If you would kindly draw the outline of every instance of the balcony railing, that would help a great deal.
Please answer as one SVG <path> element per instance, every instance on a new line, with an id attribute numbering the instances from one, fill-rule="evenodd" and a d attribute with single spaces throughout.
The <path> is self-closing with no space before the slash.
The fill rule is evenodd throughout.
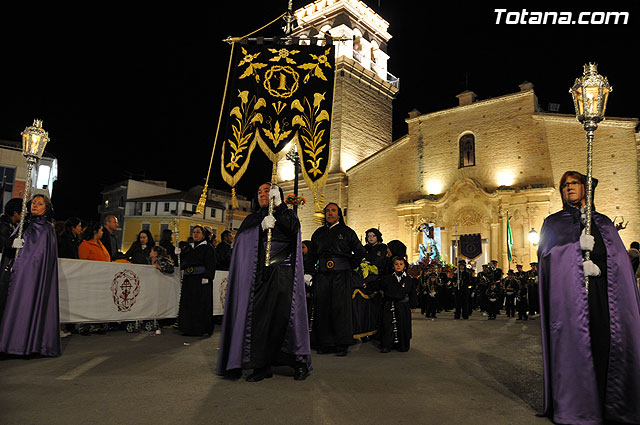
<path id="1" fill-rule="evenodd" d="M 388 72 L 387 71 L 387 76 L 386 81 L 396 88 L 399 89 L 399 78 L 395 76 Z"/>

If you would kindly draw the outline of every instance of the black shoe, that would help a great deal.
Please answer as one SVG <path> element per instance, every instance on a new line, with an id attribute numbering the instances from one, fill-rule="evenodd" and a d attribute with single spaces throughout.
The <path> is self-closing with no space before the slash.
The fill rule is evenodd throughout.
<path id="1" fill-rule="evenodd" d="M 334 347 L 325 347 L 321 348 L 319 348 L 315 351 L 320 355 L 327 354 L 335 352 L 335 351 Z"/>
<path id="2" fill-rule="evenodd" d="M 301 381 L 304 380 L 310 375 L 308 370 L 306 366 L 300 366 L 302 367 L 298 367 L 294 368 L 294 374 L 293 379 L 297 381 Z"/>
<path id="3" fill-rule="evenodd" d="M 240 369 L 233 369 L 231 370 L 225 371 L 223 375 L 223 379 L 233 380 L 237 380 L 241 378 L 242 376 L 242 370 Z"/>
<path id="4" fill-rule="evenodd" d="M 270 367 L 264 367 L 260 368 L 254 369 L 254 372 L 246 378 L 246 381 L 251 382 L 257 382 L 267 378 L 272 378 L 273 375 Z"/>
<path id="5" fill-rule="evenodd" d="M 385 347 L 381 349 L 380 352 L 383 353 L 390 353 L 391 349 L 387 347 Z"/>

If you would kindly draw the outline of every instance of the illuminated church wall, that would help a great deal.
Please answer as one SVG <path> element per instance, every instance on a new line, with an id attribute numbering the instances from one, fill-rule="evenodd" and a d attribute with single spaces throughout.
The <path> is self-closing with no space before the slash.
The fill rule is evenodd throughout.
<path id="1" fill-rule="evenodd" d="M 418 244 L 416 229 L 422 222 L 431 221 L 446 228 L 443 239 L 451 241 L 456 228 L 459 233 L 471 233 L 482 229 L 483 237 L 489 239 L 490 256 L 506 268 L 506 214 L 510 215 L 515 239 L 514 252 L 516 261 L 524 263 L 536 260 L 536 248 L 527 241 L 527 234 L 532 227 L 539 233 L 544 217 L 562 208 L 557 186 L 561 174 L 570 169 L 586 172 L 586 141 L 584 131 L 574 116 L 537 112 L 535 95 L 530 84 L 522 84 L 520 92 L 492 99 L 469 103 L 450 109 L 422 115 L 415 110 L 407 120 L 409 131 L 408 135 L 348 171 L 348 223 L 360 235 L 369 227 L 380 227 L 385 240 L 400 239 L 408 245 L 411 259 L 417 260 Z M 635 129 L 638 120 L 609 118 L 597 129 L 594 159 L 594 175 L 601 180 L 596 193 L 596 207 L 612 219 L 618 216 L 629 222 L 628 227 L 620 233 L 627 247 L 632 240 L 640 240 L 640 185 L 638 181 L 638 159 Z M 475 166 L 460 167 L 460 139 L 471 134 L 475 143 Z"/>

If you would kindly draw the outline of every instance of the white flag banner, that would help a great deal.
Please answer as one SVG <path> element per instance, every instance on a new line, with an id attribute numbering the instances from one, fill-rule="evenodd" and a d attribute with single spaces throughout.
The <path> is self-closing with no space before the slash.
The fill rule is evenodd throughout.
<path id="1" fill-rule="evenodd" d="M 164 274 L 153 266 L 122 263 L 64 259 L 59 259 L 59 303 L 61 323 L 101 322 L 145 320 L 177 317 L 180 292 L 180 282 L 177 270 L 172 274 Z"/>
<path id="2" fill-rule="evenodd" d="M 164 274 L 153 266 L 112 262 L 105 262 L 67 259 L 59 259 L 59 306 L 61 323 L 95 323 L 146 320 L 177 317 L 180 297 L 180 281 L 177 269 L 173 274 Z M 222 315 L 224 311 L 228 271 L 217 271 L 213 285 L 213 299 L 214 315 Z"/>

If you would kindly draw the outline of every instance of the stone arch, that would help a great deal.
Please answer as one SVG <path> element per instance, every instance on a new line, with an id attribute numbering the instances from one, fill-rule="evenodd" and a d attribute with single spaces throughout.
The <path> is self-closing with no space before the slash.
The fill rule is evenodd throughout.
<path id="1" fill-rule="evenodd" d="M 319 32 L 316 36 L 318 40 L 317 40 L 316 44 L 320 46 L 324 46 L 327 44 L 326 37 L 327 35 L 331 35 L 331 29 L 332 29 L 331 25 L 327 24 L 321 27 Z"/>

